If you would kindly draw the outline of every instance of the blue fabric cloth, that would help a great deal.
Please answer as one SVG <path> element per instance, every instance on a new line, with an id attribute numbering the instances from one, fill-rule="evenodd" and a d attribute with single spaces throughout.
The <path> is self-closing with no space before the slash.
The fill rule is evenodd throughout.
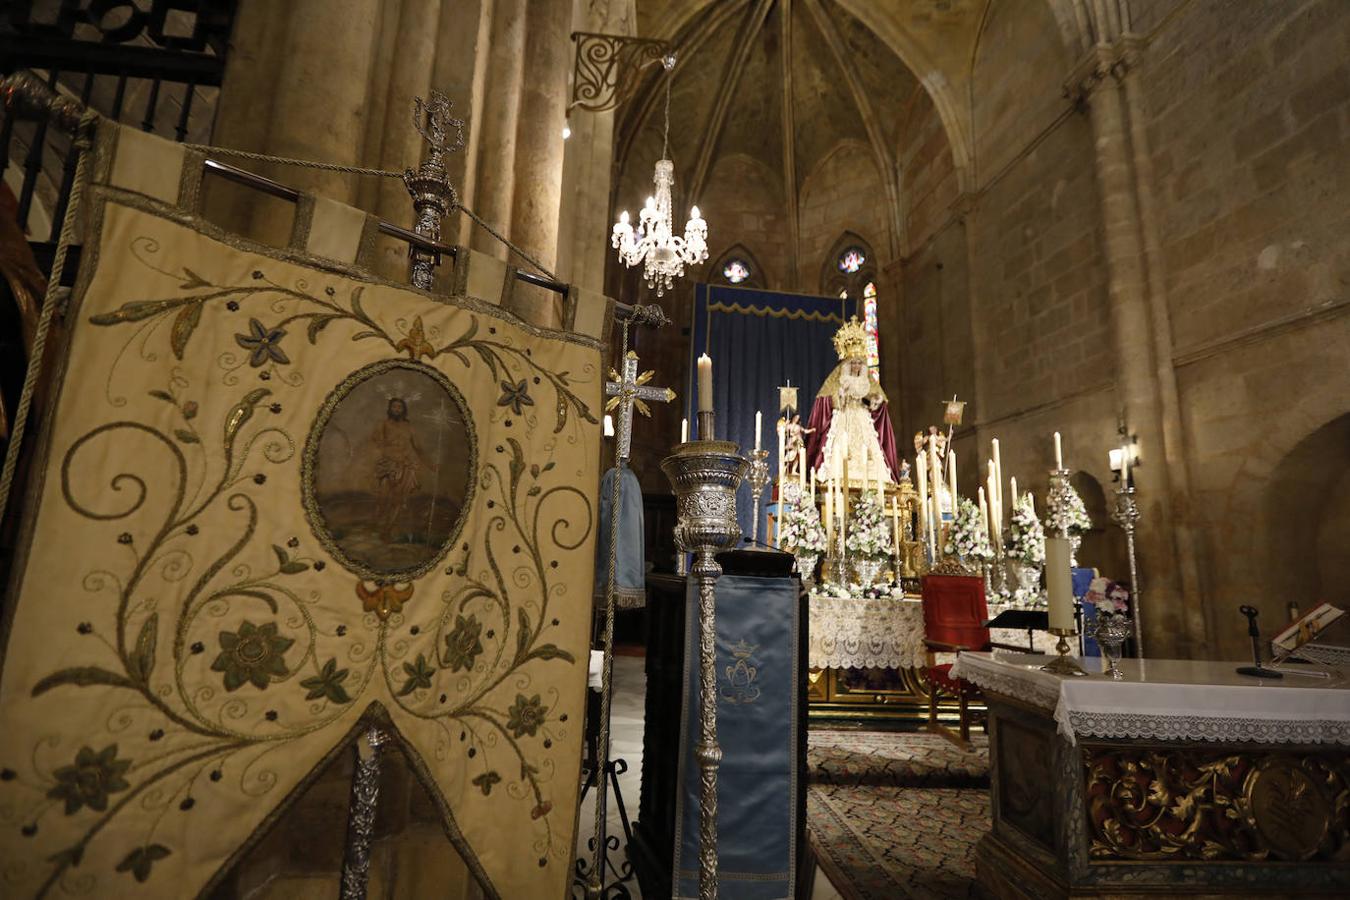
<path id="1" fill-rule="evenodd" d="M 1093 636 L 1093 628 L 1096 616 L 1096 608 L 1091 604 L 1081 604 L 1083 656 L 1101 656 L 1100 648 Z M 1071 569 L 1073 596 L 1081 602 L 1088 590 L 1092 581 L 1098 574 L 1096 568 L 1086 567 L 1075 567 Z"/>
<path id="2" fill-rule="evenodd" d="M 724 576 L 718 582 L 716 605 L 716 650 L 718 737 L 723 756 L 718 782 L 719 896 L 741 900 L 786 900 L 794 895 L 797 776 L 796 768 L 798 679 L 804 676 L 797 653 L 799 627 L 796 579 Z M 681 837 L 676 844 L 674 865 L 676 897 L 698 897 L 699 806 L 700 774 L 695 752 L 699 731 L 697 584 L 691 577 L 687 593 L 685 643 L 685 691 L 681 724 L 682 754 L 676 820 Z"/>
<path id="3" fill-rule="evenodd" d="M 620 606 L 629 607 L 642 606 L 645 602 L 645 569 L 643 504 L 640 484 L 634 472 L 625 466 L 620 480 L 618 553 L 616 563 L 616 601 Z M 608 585 L 608 565 L 613 503 L 613 485 L 617 470 L 611 467 L 602 478 L 599 501 L 599 527 L 596 546 L 596 569 L 594 593 L 598 601 L 603 602 Z"/>
<path id="4" fill-rule="evenodd" d="M 737 442 L 745 454 L 753 447 L 755 411 L 763 412 L 762 448 L 769 451 L 770 477 L 777 479 L 777 438 L 774 424 L 779 416 L 779 387 L 789 383 L 799 387 L 799 411 L 805 424 L 817 391 L 838 361 L 832 342 L 833 335 L 856 310 L 856 301 L 754 290 L 720 285 L 698 284 L 695 290 L 686 413 L 690 421 L 691 437 L 696 437 L 698 408 L 696 358 L 705 352 L 713 359 L 714 407 L 717 419 L 718 438 Z M 749 484 L 743 482 L 737 495 L 737 511 L 743 534 L 750 535 L 752 512 Z M 764 540 L 766 516 L 761 510 L 759 540 Z M 761 496 L 761 503 L 769 502 L 769 489 Z"/>

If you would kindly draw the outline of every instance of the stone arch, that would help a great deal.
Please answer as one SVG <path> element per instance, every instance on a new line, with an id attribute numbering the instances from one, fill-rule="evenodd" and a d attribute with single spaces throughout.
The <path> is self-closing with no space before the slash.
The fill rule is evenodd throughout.
<path id="1" fill-rule="evenodd" d="M 1264 562 L 1281 609 L 1289 600 L 1297 603 L 1304 612 L 1321 601 L 1343 606 L 1350 601 L 1350 465 L 1350 411 L 1319 427 L 1300 440 L 1276 463 L 1265 485 L 1257 522 L 1251 523 L 1256 532 L 1269 536 Z M 1275 621 L 1266 621 L 1264 631 L 1274 631 Z M 1267 614 L 1283 611 L 1267 609 Z"/>
<path id="2" fill-rule="evenodd" d="M 1098 569 L 1100 573 L 1114 580 L 1128 582 L 1130 578 L 1124 535 L 1114 524 L 1110 516 L 1114 499 L 1096 477 L 1085 471 L 1079 470 L 1070 475 L 1070 484 L 1082 499 L 1092 524 L 1088 532 L 1084 536 L 1078 552 L 1079 565 Z"/>
<path id="3" fill-rule="evenodd" d="M 841 290 L 848 290 L 850 297 L 861 300 L 863 286 L 870 282 L 877 282 L 878 267 L 874 251 L 869 242 L 852 230 L 845 230 L 834 243 L 821 262 L 819 287 L 824 296 L 838 296 Z M 856 273 L 845 273 L 840 271 L 837 265 L 840 256 L 848 249 L 855 246 L 861 248 L 864 253 L 866 261 Z"/>
<path id="4" fill-rule="evenodd" d="M 766 272 L 752 251 L 742 243 L 738 242 L 727 249 L 717 257 L 708 270 L 708 280 L 712 283 L 730 283 L 723 275 L 724 267 L 734 259 L 744 260 L 750 270 L 750 275 L 746 280 L 732 285 L 737 287 L 752 288 L 767 288 Z"/>

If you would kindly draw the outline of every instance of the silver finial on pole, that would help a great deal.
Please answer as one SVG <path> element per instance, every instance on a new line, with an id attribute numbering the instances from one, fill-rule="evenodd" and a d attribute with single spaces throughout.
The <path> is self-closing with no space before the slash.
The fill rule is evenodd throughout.
<path id="1" fill-rule="evenodd" d="M 459 206 L 457 194 L 447 176 L 446 155 L 463 148 L 463 121 L 452 116 L 452 102 L 441 92 L 432 90 L 429 102 L 417 97 L 415 103 L 414 126 L 427 143 L 427 155 L 416 171 L 405 169 L 403 180 L 412 198 L 415 213 L 414 232 L 434 242 L 440 243 L 442 219 Z M 439 261 L 436 254 L 414 246 L 410 249 L 411 261 L 410 281 L 416 287 L 429 291 L 433 285 L 435 269 Z"/>

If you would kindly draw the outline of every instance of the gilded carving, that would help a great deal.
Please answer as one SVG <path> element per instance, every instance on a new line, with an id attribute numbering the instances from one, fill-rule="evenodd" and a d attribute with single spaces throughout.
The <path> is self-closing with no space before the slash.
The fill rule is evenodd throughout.
<path id="1" fill-rule="evenodd" d="M 1164 861 L 1284 861 L 1343 860 L 1350 851 L 1350 760 L 1343 754 L 1293 754 L 1273 751 L 1241 752 L 1185 749 L 1084 748 L 1089 849 L 1093 860 Z"/>

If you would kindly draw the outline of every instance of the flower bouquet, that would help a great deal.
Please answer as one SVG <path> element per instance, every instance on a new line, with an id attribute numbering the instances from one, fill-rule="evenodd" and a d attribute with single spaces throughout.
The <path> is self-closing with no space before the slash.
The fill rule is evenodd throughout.
<path id="1" fill-rule="evenodd" d="M 1050 491 L 1047 497 L 1047 517 L 1044 525 L 1053 534 L 1063 534 L 1069 538 L 1071 546 L 1071 565 L 1077 566 L 1077 550 L 1081 543 L 1083 534 L 1090 530 L 1091 524 L 1084 502 L 1076 490 L 1065 479 L 1057 488 Z"/>
<path id="2" fill-rule="evenodd" d="M 964 563 L 979 566 L 994 559 L 993 549 L 984 527 L 981 515 L 974 502 L 967 498 L 959 498 L 956 516 L 948 532 L 947 540 L 943 548 L 946 555 L 959 557 Z"/>

